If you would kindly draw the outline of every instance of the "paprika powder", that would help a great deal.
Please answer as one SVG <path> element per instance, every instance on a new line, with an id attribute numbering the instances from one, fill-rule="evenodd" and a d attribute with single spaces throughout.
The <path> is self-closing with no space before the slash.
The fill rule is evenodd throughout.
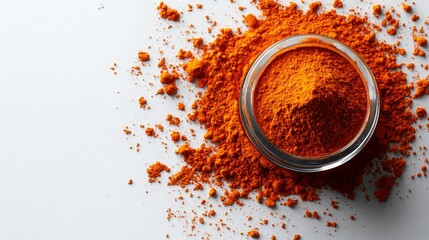
<path id="1" fill-rule="evenodd" d="M 254 105 L 256 118 L 264 133 L 270 141 L 285 152 L 304 157 L 316 157 L 328 155 L 342 148 L 351 142 L 359 131 L 363 124 L 367 108 L 367 96 L 363 80 L 355 68 L 347 59 L 335 52 L 321 47 L 301 47 L 283 53 L 272 61 L 262 73 L 255 90 Z"/>
<path id="2" fill-rule="evenodd" d="M 236 196 L 243 197 L 254 191 L 258 191 L 257 200 L 267 202 L 270 207 L 283 196 L 298 195 L 305 201 L 313 201 L 319 199 L 317 189 L 327 186 L 350 198 L 354 198 L 356 188 L 362 184 L 362 177 L 374 161 L 385 162 L 386 169 L 393 169 L 388 166 L 397 166 L 401 169 L 405 167 L 403 158 L 389 159 L 386 154 L 389 150 L 396 150 L 406 156 L 410 148 L 410 143 L 414 138 L 413 120 L 403 112 L 409 111 L 411 105 L 410 92 L 405 74 L 400 69 L 395 57 L 400 51 L 396 46 L 377 41 L 375 37 L 375 31 L 366 18 L 353 15 L 345 16 L 339 15 L 334 11 L 329 11 L 318 14 L 317 11 L 302 12 L 294 2 L 287 6 L 283 6 L 272 0 L 262 0 L 257 3 L 264 17 L 256 21 L 244 34 L 235 33 L 230 29 L 222 29 L 216 40 L 204 47 L 201 58 L 192 60 L 190 66 L 198 65 L 197 72 L 192 68 L 185 65 L 190 81 L 194 81 L 198 87 L 206 87 L 205 92 L 198 101 L 198 109 L 188 116 L 205 127 L 205 138 L 215 145 L 203 143 L 197 150 L 186 145 L 187 151 L 176 151 L 183 155 L 186 165 L 182 170 L 171 177 L 169 184 L 181 185 L 202 182 L 223 186 L 225 192 L 221 199 L 227 206 L 239 200 Z M 363 59 L 372 71 L 378 84 L 381 108 L 378 127 L 374 135 L 365 148 L 353 160 L 334 170 L 320 173 L 304 174 L 291 171 L 278 167 L 260 155 L 247 138 L 241 126 L 239 118 L 238 99 L 241 85 L 245 74 L 250 65 L 262 51 L 274 43 L 290 36 L 311 33 L 335 38 L 356 51 Z M 386 200 L 393 184 L 376 184 L 378 190 L 376 196 L 380 201 Z M 376 180 L 385 175 L 394 180 L 401 176 L 388 172 L 373 176 Z M 332 146 L 315 151 L 311 154 L 319 154 L 330 151 L 339 146 Z M 363 107 L 358 105 L 355 110 L 360 113 Z M 362 99 L 364 94 L 356 94 L 357 99 Z M 346 135 L 338 138 L 346 143 Z M 228 188 L 233 189 L 234 194 L 230 194 Z M 353 136 L 353 128 L 348 134 Z M 263 111 L 259 117 L 263 120 Z"/>
<path id="3" fill-rule="evenodd" d="M 401 38 L 403 25 L 392 14 L 393 10 L 376 4 L 373 8 L 373 13 L 379 20 L 380 26 L 359 14 L 340 15 L 334 10 L 321 12 L 321 2 L 308 4 L 309 12 L 303 12 L 294 2 L 286 6 L 272 0 L 253 1 L 261 12 L 260 16 L 251 14 L 243 15 L 243 22 L 249 27 L 245 31 L 228 28 L 222 29 L 212 42 L 206 44 L 201 36 L 195 36 L 194 26 L 190 23 L 187 35 L 192 51 L 180 50 L 176 60 L 182 62 L 178 66 L 161 56 L 158 66 L 160 70 L 159 82 L 165 86 L 158 91 L 157 95 L 169 94 L 172 99 L 189 97 L 182 88 L 185 84 L 193 94 L 197 88 L 197 101 L 188 107 L 180 103 L 176 106 L 181 111 L 190 110 L 187 121 L 203 128 L 205 141 L 196 144 L 182 134 L 188 129 L 194 137 L 193 128 L 187 129 L 185 119 L 168 114 L 166 120 L 170 123 L 166 128 L 170 141 L 180 144 L 175 152 L 183 157 L 185 164 L 175 173 L 169 176 L 168 185 L 179 185 L 192 199 L 194 191 L 200 191 L 208 186 L 201 202 L 206 211 L 199 215 L 195 212 L 191 224 L 192 232 L 197 223 L 210 225 L 209 219 L 216 214 L 209 199 L 219 199 L 226 205 L 243 204 L 242 199 L 256 194 L 255 200 L 271 208 L 280 205 L 295 208 L 299 201 L 317 201 L 322 189 L 329 188 L 353 199 L 358 188 L 363 183 L 364 174 L 370 178 L 368 182 L 376 186 L 373 194 L 364 189 L 368 201 L 370 194 L 380 201 L 387 200 L 407 164 L 407 156 L 413 152 L 410 143 L 415 139 L 413 123 L 428 116 L 423 108 L 411 111 L 412 100 L 428 93 L 429 82 L 426 78 L 418 80 L 413 89 L 401 68 L 404 64 L 397 62 L 397 55 L 405 55 L 406 51 L 397 44 L 392 44 L 376 39 L 377 32 L 389 34 L 388 38 Z M 299 173 L 279 167 L 261 155 L 251 143 L 241 125 L 239 111 L 239 95 L 245 76 L 255 59 L 274 43 L 289 37 L 304 34 L 315 34 L 335 39 L 354 50 L 371 69 L 379 90 L 380 114 L 378 125 L 372 137 L 362 151 L 350 161 L 339 167 L 324 172 L 312 173 Z M 255 109 L 259 124 L 269 139 L 284 150 L 300 156 L 319 156 L 331 153 L 346 145 L 356 134 L 363 121 L 367 96 L 359 75 L 349 62 L 332 52 L 317 48 L 305 48 L 288 52 L 280 56 L 266 68 L 256 93 Z M 181 24 L 187 21 L 185 14 L 160 3 L 158 7 L 160 17 L 172 21 L 167 24 Z M 148 168 L 149 182 L 156 183 L 162 171 L 170 172 L 170 168 L 157 162 Z M 333 214 L 306 210 L 306 217 L 323 220 L 328 227 L 338 228 L 336 219 L 323 219 Z M 249 231 L 240 232 L 241 236 L 264 237 L 264 233 L 258 229 L 245 224 Z M 416 55 L 424 56 L 425 38 L 416 36 Z M 149 65 L 150 57 L 139 53 L 139 59 L 143 66 Z M 426 165 L 422 165 L 417 177 L 426 176 Z M 209 34 L 217 23 L 206 17 L 210 25 Z M 343 7 L 342 1 L 334 1 L 334 9 Z M 136 134 L 127 128 L 123 131 L 132 137 Z M 339 209 L 336 201 L 331 200 L 331 208 Z M 168 221 L 175 214 L 168 208 Z M 139 105 L 145 110 L 146 103 L 142 100 Z M 177 199 L 182 203 L 184 198 L 181 194 Z M 415 15 L 410 20 L 415 21 L 420 17 Z M 163 95 L 164 101 L 169 101 L 170 97 Z M 220 224 L 215 226 L 226 226 L 220 218 Z M 301 239 L 300 235 L 296 234 L 293 239 Z M 395 157 L 389 157 L 390 152 L 395 153 Z M 185 79 L 191 83 L 182 84 Z M 355 220 L 355 213 L 349 219 Z M 283 221 L 281 228 L 287 228 Z M 262 223 L 267 226 L 268 220 Z"/>

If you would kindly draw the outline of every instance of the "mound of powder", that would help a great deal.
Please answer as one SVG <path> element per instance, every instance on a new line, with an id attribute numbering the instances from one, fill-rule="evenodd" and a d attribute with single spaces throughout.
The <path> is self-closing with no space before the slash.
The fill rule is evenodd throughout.
<path id="1" fill-rule="evenodd" d="M 284 53 L 274 59 L 263 72 L 258 82 L 255 92 L 254 107 L 257 120 L 267 138 L 277 146 L 286 152 L 301 156 L 316 157 L 328 155 L 342 148 L 352 141 L 361 128 L 365 117 L 367 106 L 367 95 L 363 81 L 356 69 L 347 59 L 331 50 L 319 47 L 302 47 Z"/>

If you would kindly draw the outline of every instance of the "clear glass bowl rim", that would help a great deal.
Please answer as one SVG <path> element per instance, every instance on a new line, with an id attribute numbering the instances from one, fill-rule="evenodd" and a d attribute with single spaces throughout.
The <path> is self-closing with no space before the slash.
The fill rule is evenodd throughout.
<path id="1" fill-rule="evenodd" d="M 379 118 L 380 104 L 378 89 L 375 79 L 370 69 L 357 53 L 337 40 L 324 36 L 313 34 L 305 34 L 301 35 L 297 35 L 283 39 L 273 44 L 260 54 L 252 64 L 247 73 L 242 84 L 239 99 L 239 109 L 240 119 L 245 132 L 254 147 L 267 159 L 281 167 L 291 170 L 301 172 L 317 172 L 329 170 L 339 166 L 350 160 L 355 156 L 363 149 L 370 139 L 375 130 Z M 325 156 L 315 157 L 306 157 L 298 156 L 285 152 L 277 147 L 267 139 L 258 124 L 254 113 L 253 104 L 254 94 L 258 79 L 266 67 L 279 55 L 289 50 L 309 46 L 326 48 L 339 54 L 348 59 L 360 74 L 363 80 L 367 93 L 367 110 L 364 122 L 359 132 L 351 142 L 342 148 L 335 152 Z"/>

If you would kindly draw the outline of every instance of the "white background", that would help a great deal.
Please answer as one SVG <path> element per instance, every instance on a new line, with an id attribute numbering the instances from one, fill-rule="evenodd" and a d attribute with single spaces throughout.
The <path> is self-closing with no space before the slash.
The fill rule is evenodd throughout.
<path id="1" fill-rule="evenodd" d="M 185 23 L 179 24 L 159 20 L 156 9 L 158 1 L 148 0 L 17 1 L 0 0 L 0 239 L 164 239 L 167 233 L 174 239 L 185 239 L 189 233 L 197 235 L 196 239 L 209 234 L 211 239 L 238 239 L 252 227 L 259 227 L 264 240 L 274 234 L 280 239 L 291 239 L 297 232 L 305 239 L 427 239 L 429 184 L 427 179 L 410 180 L 411 174 L 415 174 L 422 164 L 421 158 L 411 159 L 407 170 L 387 203 L 380 204 L 375 201 L 366 202 L 361 194 L 352 202 L 334 193 L 324 189 L 321 202 L 300 204 L 296 209 L 278 208 L 272 217 L 268 208 L 247 200 L 244 207 L 219 208 L 220 200 L 211 200 L 218 214 L 216 218 L 209 220 L 214 223 L 222 218 L 235 232 L 206 225 L 192 232 L 185 219 L 174 218 L 168 223 L 166 209 L 170 208 L 176 211 L 204 211 L 195 203 L 201 200 L 187 198 L 185 206 L 173 199 L 182 194 L 177 187 L 166 187 L 167 175 L 163 174 L 160 184 L 148 184 L 145 170 L 148 165 L 158 160 L 167 163 L 175 173 L 182 164 L 166 134 L 150 142 L 142 130 L 128 140 L 121 130 L 127 125 L 137 132 L 131 125 L 163 123 L 167 112 L 186 115 L 175 110 L 178 100 L 150 98 L 159 86 L 155 78 L 158 49 L 165 51 L 167 59 L 171 59 L 181 46 L 190 47 L 182 37 L 167 38 L 170 43 L 167 47 L 157 40 L 167 36 L 178 36 L 181 25 L 195 24 L 197 33 L 191 36 L 199 36 L 208 26 L 204 17 L 208 15 L 219 23 L 214 32 L 222 26 L 242 26 L 241 15 L 250 12 L 257 13 L 256 8 L 245 1 L 233 4 L 226 0 L 199 1 L 205 5 L 202 10 L 195 10 L 195 1 L 165 1 L 183 12 L 182 19 Z M 129 72 L 139 50 L 149 51 L 153 59 L 150 66 L 146 67 L 141 78 L 132 77 Z M 322 212 L 326 207 L 334 216 L 330 218 L 325 216 L 319 221 L 302 218 L 306 208 Z M 419 0 L 415 11 L 425 20 L 429 14 L 428 1 Z M 153 109 L 145 111 L 139 109 L 136 100 L 145 95 Z M 424 127 L 415 146 L 427 145 L 429 138 Z M 370 4 L 345 0 L 347 9 L 358 3 L 362 11 L 369 11 Z M 329 200 L 337 197 L 340 203 L 340 210 L 331 210 Z M 287 230 L 279 228 L 279 217 L 283 213 L 286 217 Z M 324 226 L 327 220 L 337 221 L 340 225 L 336 230 Z M 137 153 L 128 148 L 138 142 L 142 144 L 142 152 Z M 195 94 L 181 90 L 187 97 L 182 100 L 189 104 Z M 186 3 L 194 3 L 194 13 L 187 13 Z M 108 68 L 118 62 L 117 76 Z M 270 219 L 269 225 L 263 226 L 257 223 L 263 219 Z M 411 43 L 405 27 L 403 42 Z M 244 13 L 237 10 L 237 5 L 248 6 Z M 348 220 L 350 213 L 358 215 L 356 221 Z M 169 149 L 165 150 L 160 141 L 168 142 Z M 131 187 L 126 183 L 131 177 L 135 183 Z M 250 222 L 245 219 L 251 213 L 255 219 Z M 197 195 L 206 198 L 206 189 Z M 409 52 L 413 44 L 404 44 Z M 174 27 L 169 30 L 162 29 L 170 24 Z M 206 43 L 212 38 L 204 33 Z M 150 87 L 148 82 L 153 82 L 156 86 Z M 424 99 L 416 104 L 424 105 Z M 194 138 L 192 144 L 199 144 Z"/>

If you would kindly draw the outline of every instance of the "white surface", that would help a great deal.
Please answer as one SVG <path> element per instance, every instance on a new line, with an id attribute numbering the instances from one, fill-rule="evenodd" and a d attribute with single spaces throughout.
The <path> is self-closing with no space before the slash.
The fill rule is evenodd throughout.
<path id="1" fill-rule="evenodd" d="M 175 110 L 177 104 L 171 104 L 171 109 L 155 109 L 149 114 L 137 108 L 137 97 L 152 95 L 157 88 L 148 88 L 147 84 L 157 72 L 154 68 L 158 46 L 173 56 L 179 48 L 174 51 L 155 40 L 181 30 L 175 25 L 170 31 L 160 30 L 171 23 L 158 20 L 156 9 L 157 1 L 130 0 L 126 1 L 59 1 L 12 1 L 0 0 L 0 239 L 163 239 L 167 233 L 174 239 L 185 239 L 187 233 L 193 233 L 183 219 L 173 218 L 171 222 L 166 221 L 166 209 L 203 211 L 187 198 L 185 207 L 172 199 L 180 195 L 177 188 L 167 186 L 165 173 L 160 184 L 148 184 L 145 171 L 148 165 L 157 160 L 169 163 L 174 173 L 180 168 L 180 158 L 171 153 L 174 145 L 166 152 L 158 139 L 147 145 L 148 140 L 141 131 L 136 137 L 126 140 L 122 130 L 125 125 L 140 124 L 151 124 L 162 122 L 167 112 Z M 213 222 L 223 219 L 238 232 L 247 232 L 250 228 L 242 224 L 250 213 L 257 217 L 249 225 L 261 228 L 263 240 L 274 234 L 280 239 L 289 239 L 297 232 L 305 239 L 405 239 L 426 239 L 429 191 L 427 178 L 410 182 L 409 177 L 422 164 L 416 160 L 416 165 L 408 168 L 388 203 L 365 202 L 362 195 L 354 202 L 325 190 L 321 203 L 307 203 L 294 210 L 279 207 L 274 218 L 265 207 L 248 200 L 244 207 L 233 206 L 227 218 L 223 214 L 228 209 L 216 207 L 221 201 L 212 201 L 219 213 Z M 237 5 L 226 0 L 204 1 L 204 9 L 188 15 L 182 2 L 165 1 L 184 12 L 183 18 L 186 23 L 201 23 L 201 30 L 206 28 L 204 15 L 209 15 L 221 25 L 239 26 L 242 13 L 237 10 Z M 143 77 L 147 81 L 131 77 L 127 71 L 135 59 L 138 50 L 147 50 L 148 44 L 153 46 L 149 51 L 155 60 L 150 68 L 146 68 Z M 330 206 L 327 200 L 339 196 L 340 211 L 329 210 L 334 214 L 333 218 L 323 217 L 322 222 L 302 218 L 306 207 L 320 211 Z M 199 229 L 198 236 L 211 235 L 211 239 L 244 238 L 223 228 L 219 231 L 207 225 Z M 419 0 L 417 11 L 422 18 L 429 15 L 428 2 Z M 287 230 L 271 227 L 271 223 L 278 223 L 280 214 L 286 214 Z M 144 154 L 131 151 L 127 148 L 137 142 L 143 143 Z M 326 220 L 336 220 L 340 225 L 336 231 L 324 226 Z M 114 77 L 109 68 L 114 62 L 118 63 L 118 75 Z M 173 38 L 171 44 L 187 46 L 183 39 Z M 428 143 L 428 134 L 421 130 L 423 136 L 417 144 Z M 267 226 L 256 224 L 265 217 L 271 221 Z M 351 213 L 358 214 L 355 222 L 347 221 Z M 132 187 L 126 184 L 130 177 L 136 182 Z M 225 15 L 225 11 L 234 16 L 238 23 Z M 369 9 L 369 4 L 359 3 L 362 9 Z M 244 12 L 256 12 L 253 5 Z M 247 1 L 241 0 L 240 5 L 248 6 Z M 150 99 L 154 105 L 161 99 Z"/>

